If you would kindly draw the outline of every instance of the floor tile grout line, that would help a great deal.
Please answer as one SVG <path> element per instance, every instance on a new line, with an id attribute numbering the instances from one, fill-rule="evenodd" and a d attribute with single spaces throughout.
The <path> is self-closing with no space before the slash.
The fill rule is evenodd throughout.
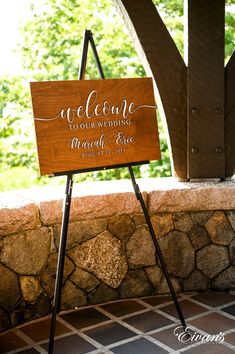
<path id="1" fill-rule="evenodd" d="M 95 324 L 84 327 L 78 329 L 68 322 L 68 321 L 61 318 L 60 319 L 59 323 L 60 322 L 66 326 L 66 327 L 71 328 L 76 331 L 79 330 L 83 332 L 85 331 L 95 329 L 93 328 L 99 327 L 105 324 L 109 324 L 113 322 L 114 322 L 114 320 L 110 318 L 110 319 L 100 322 L 99 322 Z"/>
<path id="2" fill-rule="evenodd" d="M 40 354 L 47 354 L 47 351 L 46 351 L 38 345 L 35 342 L 34 345 L 29 345 L 13 350 L 6 352 L 2 353 L 5 354 L 16 354 L 22 352 L 22 350 L 28 350 L 33 348 L 34 349 L 38 351 L 39 351 Z"/>
<path id="3" fill-rule="evenodd" d="M 149 337 L 145 334 L 143 333 L 137 336 L 133 337 L 114 343 L 111 344 L 106 346 L 106 348 L 111 349 L 116 348 L 118 346 L 130 343 L 131 342 L 138 340 L 136 339 L 145 338 L 147 340 L 149 340 Z M 164 344 L 159 342 L 160 343 L 153 343 L 156 344 L 162 348 L 166 349 Z M 167 347 L 167 351 L 168 350 L 172 348 Z M 152 340 L 149 341 L 153 342 Z M 151 337 L 150 339 L 152 339 Z"/>
<path id="4" fill-rule="evenodd" d="M 180 293 L 181 297 L 188 297 L 186 298 L 191 297 L 199 294 L 198 293 L 198 292 L 193 290 L 192 291 L 184 292 L 182 292 Z"/>
<path id="5" fill-rule="evenodd" d="M 130 342 L 132 342 L 142 337 L 141 336 L 140 334 L 129 338 L 127 338 L 117 341 L 117 342 L 106 345 L 105 344 L 105 348 L 110 349 L 114 348 L 121 345 L 126 344 Z"/>
<path id="6" fill-rule="evenodd" d="M 190 302 L 191 301 L 197 304 L 207 308 L 211 308 L 213 309 L 218 308 L 222 308 L 227 307 L 231 305 L 235 304 L 235 300 L 233 301 L 231 301 L 227 303 L 221 304 L 223 305 L 214 306 L 204 303 L 201 301 L 196 299 L 190 298 Z"/>
<path id="7" fill-rule="evenodd" d="M 34 324 L 45 320 L 50 319 L 51 315 L 50 313 L 49 315 L 47 315 L 43 317 L 34 319 L 31 321 L 26 322 L 18 325 L 15 327 L 9 329 L 1 333 L 0 332 L 0 337 L 8 333 L 19 329 L 20 331 L 22 327 L 25 327 L 29 325 L 33 325 Z"/>
<path id="8" fill-rule="evenodd" d="M 207 309 L 210 310 L 214 308 L 215 308 L 215 307 L 208 305 L 192 298 L 190 298 L 190 301 L 194 303 Z"/>
<path id="9" fill-rule="evenodd" d="M 207 316 L 211 314 L 219 314 L 224 317 L 235 321 L 234 315 L 232 315 L 221 311 L 216 308 L 211 309 L 213 310 L 209 310 L 205 312 L 198 314 L 194 316 L 189 317 L 188 319 L 187 317 L 187 321 L 189 321 Z M 235 322 L 234 323 L 235 325 Z"/>
<path id="10" fill-rule="evenodd" d="M 152 305 L 148 303 L 146 303 L 140 299 L 139 299 L 138 303 L 145 306 L 150 309 L 158 307 L 161 307 L 173 304 L 173 302 L 171 299 L 169 302 L 169 300 L 163 303 L 158 304 L 154 305 Z"/>
<path id="11" fill-rule="evenodd" d="M 117 316 L 108 311 L 104 309 L 100 309 L 100 312 L 105 315 L 108 316 L 113 319 L 114 316 L 116 320 L 117 319 L 125 319 L 133 316 L 136 315 L 142 314 L 147 312 L 150 310 L 148 308 L 134 312 L 121 316 Z"/>
<path id="12" fill-rule="evenodd" d="M 114 353 L 105 347 L 102 347 L 102 348 L 98 350 L 93 352 L 87 353 L 85 354 L 100 354 L 101 352 L 107 354 L 112 354 Z"/>
<path id="13" fill-rule="evenodd" d="M 234 333 L 235 335 L 235 328 L 230 328 L 232 329 L 229 329 L 224 332 L 225 334 L 229 334 Z"/>
<path id="14" fill-rule="evenodd" d="M 234 350 L 235 353 L 235 345 L 229 343 L 225 341 L 220 344 L 222 344 L 230 349 Z"/>
<path id="15" fill-rule="evenodd" d="M 180 322 L 180 319 L 169 314 L 159 309 L 153 309 L 152 311 L 158 314 L 159 314 L 164 317 L 176 323 Z"/>
<path id="16" fill-rule="evenodd" d="M 147 335 L 151 335 L 157 333 L 163 332 L 165 330 L 172 329 L 170 328 L 174 329 L 176 324 L 174 323 L 172 324 L 170 324 L 166 326 L 162 327 L 146 332 Z"/>
<path id="17" fill-rule="evenodd" d="M 100 350 L 101 344 L 90 337 L 83 333 L 83 329 L 77 329 L 63 319 L 59 318 L 59 322 L 61 323 L 71 330 L 71 332 L 64 333 L 63 335 L 57 336 L 56 335 L 55 340 L 62 338 L 65 338 L 75 334 L 82 338 L 88 342 L 92 345 L 96 346 L 96 350 Z M 48 339 L 38 342 L 40 346 L 41 345 L 44 344 L 48 342 Z M 110 323 L 112 323 L 112 321 L 108 321 Z M 106 324 L 107 322 L 107 321 L 105 322 Z M 92 327 L 94 327 L 93 325 Z"/>
<path id="18" fill-rule="evenodd" d="M 72 335 L 77 335 L 88 342 L 90 344 L 96 347 L 95 348 L 93 351 L 96 350 L 100 350 L 102 345 L 98 342 L 97 342 L 91 338 L 87 336 L 82 333 L 78 332 L 78 330 L 76 331 L 70 332 L 69 334 L 65 335 L 66 334 L 57 337 L 56 336 L 55 341 L 60 339 L 70 337 Z M 38 342 L 38 346 L 39 344 L 40 346 L 45 344 L 48 343 L 48 339 Z"/>
<path id="19" fill-rule="evenodd" d="M 172 349 L 173 350 L 175 351 L 176 350 L 168 346 L 162 342 L 153 337 L 152 337 L 148 334 L 146 334 L 146 339 L 147 339 L 151 342 L 161 347 L 171 353 Z"/>
<path id="20" fill-rule="evenodd" d="M 120 319 L 120 324 L 133 331 L 133 329 L 136 331 L 141 332 L 138 334 L 142 335 L 140 334 L 144 334 L 144 335 L 150 332 L 151 331 L 144 332 L 140 330 L 139 330 L 132 326 L 124 322 L 123 323 Z M 160 326 L 161 330 L 166 329 L 168 329 L 169 326 L 172 325 L 171 323 L 170 325 L 166 325 L 162 327 L 161 328 Z"/>
<path id="21" fill-rule="evenodd" d="M 222 305 L 216 306 L 220 309 L 228 307 L 235 305 L 235 300 L 233 301 L 232 301 L 228 303 Z"/>
<path id="22" fill-rule="evenodd" d="M 186 317 L 185 320 L 187 326 L 187 322 L 192 320 L 197 319 L 210 314 L 214 312 L 215 311 L 211 311 L 209 310 L 195 315 L 189 316 L 191 317 Z M 175 319 L 173 316 L 174 320 L 178 319 L 176 320 L 179 321 L 179 319 L 175 317 Z M 162 313 L 162 311 L 160 312 L 159 310 L 159 313 Z"/>
<path id="23" fill-rule="evenodd" d="M 90 305 L 88 306 L 95 308 L 97 308 L 111 304 L 121 303 L 126 302 L 138 302 L 139 299 L 142 299 L 138 297 L 136 298 L 129 298 L 121 299 L 113 300 L 106 302 Z"/>
<path id="24" fill-rule="evenodd" d="M 22 339 L 29 345 L 31 345 L 31 346 L 35 344 L 35 342 L 32 338 L 28 336 L 23 332 L 19 329 L 18 328 L 15 332 L 17 335 L 18 336 Z"/>
<path id="25" fill-rule="evenodd" d="M 235 316 L 219 309 L 215 312 L 222 315 L 223 316 L 232 320 L 234 320 L 234 325 L 235 323 Z"/>
<path id="26" fill-rule="evenodd" d="M 21 347 L 16 349 L 17 350 L 10 351 L 5 354 L 15 353 L 19 353 L 20 351 L 29 349 L 33 348 L 37 350 L 41 349 L 41 353 L 48 353 L 42 349 L 44 348 L 40 348 L 36 342 L 31 338 L 25 334 L 18 328 L 16 329 L 14 329 L 14 331 L 16 335 L 27 343 L 27 345 Z"/>

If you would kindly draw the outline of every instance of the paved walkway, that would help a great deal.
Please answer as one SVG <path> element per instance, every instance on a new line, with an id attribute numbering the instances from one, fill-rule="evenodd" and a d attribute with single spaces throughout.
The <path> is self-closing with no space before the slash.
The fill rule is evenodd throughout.
<path id="1" fill-rule="evenodd" d="M 182 331 L 171 296 L 158 296 L 124 300 L 111 302 L 107 304 L 91 306 L 61 313 L 57 319 L 56 336 L 54 354 L 61 354 L 161 354 L 172 353 L 199 354 L 230 354 L 235 353 L 235 294 L 224 292 L 216 292 L 182 294 L 178 296 L 191 336 L 186 337 L 182 335 Z M 47 353 L 48 338 L 50 323 L 50 318 L 48 316 L 20 326 L 12 330 L 0 334 L 0 353 L 17 353 L 26 354 Z M 200 333 L 204 337 L 204 341 L 200 340 Z"/>

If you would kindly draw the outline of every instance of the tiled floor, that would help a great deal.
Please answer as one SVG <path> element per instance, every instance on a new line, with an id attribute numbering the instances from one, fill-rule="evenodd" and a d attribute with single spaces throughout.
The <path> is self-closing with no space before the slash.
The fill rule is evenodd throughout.
<path id="1" fill-rule="evenodd" d="M 235 294 L 230 294 L 226 292 L 216 292 L 211 291 L 204 293 L 191 293 L 178 295 L 182 311 L 186 320 L 189 334 L 183 333 L 171 296 L 159 296 L 117 301 L 102 305 L 97 305 L 61 313 L 57 318 L 56 334 L 54 350 L 55 354 L 154 354 L 178 353 L 195 354 L 230 354 L 235 353 Z M 0 334 L 0 353 L 17 353 L 26 354 L 47 353 L 50 319 L 49 316 L 20 326 L 12 330 Z"/>

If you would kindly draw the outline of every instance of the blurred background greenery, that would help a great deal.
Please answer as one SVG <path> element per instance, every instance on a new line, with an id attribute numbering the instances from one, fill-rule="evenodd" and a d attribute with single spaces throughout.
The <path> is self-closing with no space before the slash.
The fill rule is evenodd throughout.
<path id="1" fill-rule="evenodd" d="M 91 28 L 106 78 L 145 77 L 145 72 L 141 64 L 122 20 L 111 0 L 90 1 L 84 0 L 45 0 L 40 2 L 32 1 L 30 18 L 22 26 L 21 39 L 17 49 L 21 54 L 25 73 L 21 75 L 5 75 L 1 77 L 0 104 L 0 191 L 23 188 L 27 188 L 33 185 L 55 184 L 64 182 L 64 178 L 55 178 L 39 177 L 29 86 L 29 81 L 42 80 L 66 80 L 77 79 L 81 54 L 84 30 Z M 180 52 L 183 57 L 183 29 L 184 25 L 183 6 L 183 0 L 153 0 L 159 11 Z M 137 177 L 162 177 L 171 175 L 170 157 L 160 117 L 158 116 L 159 131 L 160 135 L 162 159 L 149 164 L 134 168 Z M 225 62 L 234 50 L 235 26 L 234 12 L 230 11 L 233 0 L 227 0 L 226 7 Z M 98 180 L 128 178 L 127 168 L 80 174 L 75 178 L 79 181 L 86 180 Z M 89 51 L 86 75 L 88 79 L 98 79 L 98 73 L 91 51 Z"/>

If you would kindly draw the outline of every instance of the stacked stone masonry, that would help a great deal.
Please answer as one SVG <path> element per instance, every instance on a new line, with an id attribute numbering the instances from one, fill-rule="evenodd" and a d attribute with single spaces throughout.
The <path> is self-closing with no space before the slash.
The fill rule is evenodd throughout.
<path id="1" fill-rule="evenodd" d="M 155 253 L 155 249 L 139 204 L 136 200 L 129 180 L 119 181 L 75 184 L 69 225 L 63 281 L 61 309 L 66 309 L 118 299 L 165 293 L 170 292 Z M 235 289 L 235 183 L 231 181 L 216 183 L 185 183 L 170 179 L 143 180 L 139 181 L 164 258 L 176 292 L 212 289 Z M 2 193 L 0 213 L 0 327 L 1 331 L 29 320 L 50 313 L 54 288 L 62 212 L 63 188 L 57 187 Z"/>

